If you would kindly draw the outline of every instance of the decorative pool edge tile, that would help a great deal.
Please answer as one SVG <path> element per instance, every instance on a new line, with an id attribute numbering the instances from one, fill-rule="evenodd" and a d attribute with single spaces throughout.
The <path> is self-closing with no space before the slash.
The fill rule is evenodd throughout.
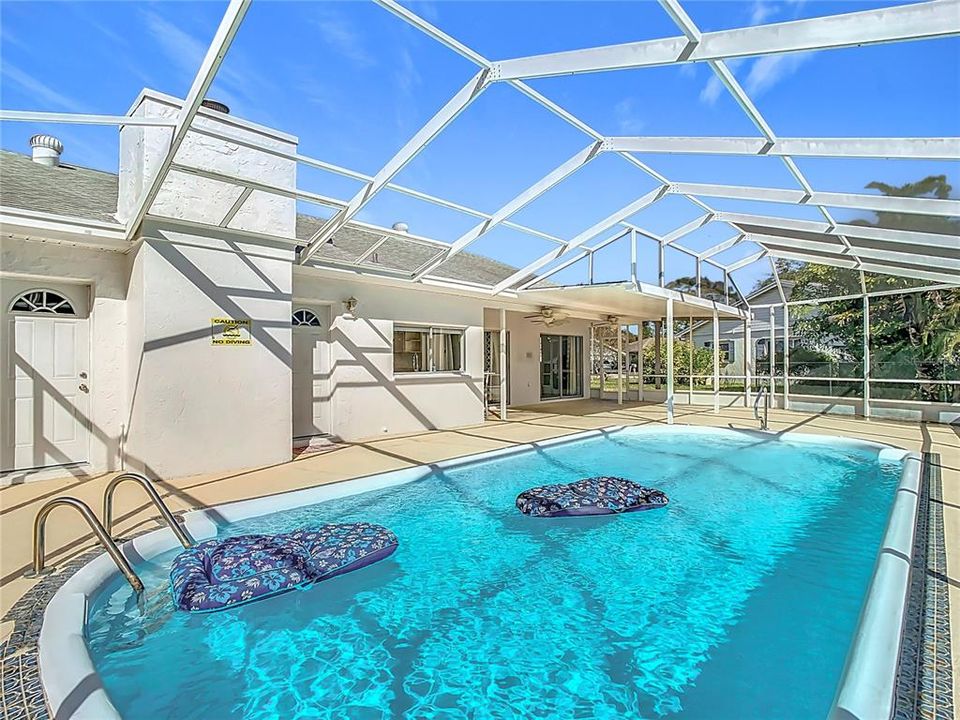
<path id="1" fill-rule="evenodd" d="M 956 700 L 954 696 L 946 557 L 944 537 L 940 456 L 926 452 L 915 543 L 914 565 L 912 569 L 910 598 L 899 667 L 895 720 L 953 720 Z"/>

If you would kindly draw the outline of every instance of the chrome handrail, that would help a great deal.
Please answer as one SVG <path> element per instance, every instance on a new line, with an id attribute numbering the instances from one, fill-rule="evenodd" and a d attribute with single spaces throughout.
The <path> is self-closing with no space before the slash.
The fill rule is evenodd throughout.
<path id="1" fill-rule="evenodd" d="M 45 522 L 52 510 L 60 506 L 67 506 L 76 509 L 88 523 L 99 541 L 113 560 L 137 594 L 141 593 L 145 587 L 117 545 L 86 503 L 70 496 L 61 496 L 51 500 L 42 506 L 35 519 L 34 528 L 34 540 L 33 569 L 32 573 L 26 573 L 27 577 L 37 576 L 45 573 Z"/>
<path id="2" fill-rule="evenodd" d="M 103 524 L 108 535 L 112 535 L 113 496 L 116 489 L 121 483 L 127 480 L 133 480 L 143 487 L 150 499 L 160 512 L 161 516 L 184 548 L 190 548 L 192 544 L 191 540 L 186 534 L 159 495 L 148 478 L 141 474 L 133 472 L 124 472 L 112 479 L 106 487 L 103 498 Z"/>
<path id="3" fill-rule="evenodd" d="M 754 416 L 760 423 L 760 429 L 766 431 L 768 428 L 769 398 L 769 394 L 766 386 L 762 386 L 759 391 L 754 401 Z M 764 408 L 763 417 L 760 417 L 759 406 L 761 400 L 765 400 L 763 407 Z"/>

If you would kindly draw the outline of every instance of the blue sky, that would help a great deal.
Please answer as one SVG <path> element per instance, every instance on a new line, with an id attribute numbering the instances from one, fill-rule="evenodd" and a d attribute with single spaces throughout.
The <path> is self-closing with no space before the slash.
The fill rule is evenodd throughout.
<path id="1" fill-rule="evenodd" d="M 228 103 L 233 114 L 298 135 L 303 153 L 372 174 L 477 70 L 473 65 L 370 2 L 264 2 L 254 2 L 209 95 Z M 122 114 L 144 86 L 183 97 L 226 6 L 220 2 L 160 2 L 4 2 L 0 4 L 0 104 L 2 108 Z M 960 38 L 750 59 L 730 65 L 779 136 L 960 136 Z M 398 182 L 490 212 L 586 145 L 589 139 L 510 87 L 496 84 L 482 96 L 396 178 Z M 752 125 L 703 64 L 534 80 L 532 86 L 606 135 L 758 135 Z M 413 10 L 490 59 L 677 35 L 675 27 L 656 2 L 459 2 L 411 3 Z M 621 158 L 604 155 L 513 218 L 567 239 L 655 186 L 651 179 Z M 684 3 L 693 20 L 705 31 L 867 9 L 893 3 L 753 0 Z M 672 180 L 796 188 L 796 184 L 778 159 L 641 155 L 641 159 Z M 802 160 L 797 161 L 816 190 L 859 191 L 871 180 L 901 183 L 944 172 L 960 188 L 958 163 L 867 160 Z M 49 131 L 65 141 L 65 162 L 116 171 L 117 129 L 2 123 L 2 147 L 25 152 L 30 134 Z M 451 242 L 475 220 L 391 193 L 382 193 L 360 217 L 383 225 L 404 219 L 415 232 Z M 470 248 L 516 265 L 525 264 L 553 245 L 501 227 Z M 654 232 L 665 232 L 701 214 L 687 201 L 669 197 L 634 218 Z M 358 183 L 301 167 L 300 187 L 348 199 Z M 715 209 L 821 219 L 814 209 L 714 200 Z M 615 246 L 597 256 L 597 279 L 622 279 L 628 249 Z M 683 243 L 698 250 L 729 236 L 731 231 L 715 224 L 687 237 Z M 668 278 L 692 273 L 693 262 L 674 252 L 668 256 Z M 641 248 L 641 278 L 655 279 L 652 252 Z M 750 253 L 754 247 L 741 246 L 717 258 L 729 262 Z M 738 272 L 741 287 L 750 286 L 763 267 Z M 582 281 L 582 269 L 558 276 L 567 281 Z M 838 211 L 840 220 L 856 216 Z"/>

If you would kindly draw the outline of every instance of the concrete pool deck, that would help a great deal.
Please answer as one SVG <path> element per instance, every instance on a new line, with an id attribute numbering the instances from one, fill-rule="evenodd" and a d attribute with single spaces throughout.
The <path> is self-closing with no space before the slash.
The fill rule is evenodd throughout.
<path id="1" fill-rule="evenodd" d="M 583 399 L 511 410 L 506 423 L 495 420 L 476 426 L 382 438 L 338 445 L 326 452 L 302 455 L 291 463 L 228 474 L 186 477 L 157 482 L 157 489 L 174 512 L 289 491 L 571 434 L 579 431 L 619 425 L 639 425 L 665 422 L 662 404 L 618 404 Z M 792 431 L 869 440 L 913 450 L 939 454 L 943 496 L 930 501 L 941 504 L 947 569 L 943 577 L 928 575 L 928 582 L 944 584 L 949 598 L 953 679 L 953 688 L 960 687 L 960 513 L 960 428 L 942 425 L 930 425 L 771 410 L 770 429 L 777 432 Z M 62 478 L 0 488 L 0 610 L 5 614 L 37 581 L 23 577 L 31 562 L 32 524 L 38 508 L 50 498 L 66 493 L 85 501 L 99 513 L 103 490 L 111 475 L 92 478 Z M 60 565 L 91 549 L 94 540 L 78 514 L 57 510 L 48 525 L 47 538 L 49 564 Z M 120 488 L 115 503 L 116 532 L 127 536 L 158 527 L 158 514 L 140 489 L 131 484 Z M 677 424 L 757 429 L 750 409 L 726 408 L 715 415 L 710 407 L 681 407 L 676 414 Z M 0 625 L 0 640 L 12 631 L 12 622 Z"/>

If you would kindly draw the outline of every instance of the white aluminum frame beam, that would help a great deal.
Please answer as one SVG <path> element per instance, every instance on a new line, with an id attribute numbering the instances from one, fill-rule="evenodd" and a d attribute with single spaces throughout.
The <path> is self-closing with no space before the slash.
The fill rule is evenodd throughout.
<path id="1" fill-rule="evenodd" d="M 913 159 L 960 160 L 960 137 L 918 138 L 777 138 L 774 142 L 763 138 L 741 137 L 655 137 L 626 136 L 606 138 L 608 151 L 616 151 L 661 154 L 685 154 L 763 156 L 830 157 L 892 159 Z"/>
<path id="2" fill-rule="evenodd" d="M 366 183 L 371 183 L 374 177 L 357 171 L 320 160 L 309 156 L 258 145 L 248 140 L 229 133 L 218 132 L 205 128 L 193 127 L 191 132 L 218 139 L 222 139 L 268 154 L 300 163 L 344 177 Z M 392 182 L 385 185 L 386 189 L 432 204 L 479 218 L 491 220 L 492 214 Z M 562 245 L 565 241 L 558 237 L 524 225 L 507 220 L 500 224 L 512 229 Z"/>
<path id="3" fill-rule="evenodd" d="M 853 237 L 854 241 L 859 238 L 884 242 L 951 249 L 956 249 L 960 243 L 958 236 L 942 234 L 900 230 L 870 226 L 839 224 L 832 226 L 823 222 L 739 213 L 718 212 L 714 220 L 734 224 L 739 230 L 741 225 L 750 225 L 804 232 Z M 788 244 L 793 238 L 783 237 L 784 242 Z M 740 230 L 749 233 L 753 231 Z"/>
<path id="4" fill-rule="evenodd" d="M 38 122 L 64 124 L 108 125 L 119 126 L 141 126 L 176 127 L 178 120 L 171 118 L 154 118 L 119 115 L 91 114 L 30 111 L 0 110 L 0 121 L 23 122 Z"/>
<path id="5" fill-rule="evenodd" d="M 759 260 L 768 254 L 767 249 L 763 250 L 728 265 L 724 268 L 728 274 L 747 266 Z"/>
<path id="6" fill-rule="evenodd" d="M 305 249 L 299 254 L 298 263 L 305 264 L 312 255 L 340 229 L 345 225 L 382 190 L 391 179 L 428 146 L 430 142 L 474 101 L 479 97 L 489 84 L 489 71 L 482 70 L 475 75 L 414 135 L 348 203 L 346 207 L 335 215 L 317 230 L 308 240 Z"/>
<path id="7" fill-rule="evenodd" d="M 127 241 L 132 240 L 160 191 L 175 156 L 185 138 L 207 92 L 249 8 L 251 0 L 231 0 L 180 110 L 168 149 L 155 174 L 138 202 L 127 227 Z"/>
<path id="8" fill-rule="evenodd" d="M 757 234 L 750 234 L 747 239 L 763 247 L 777 247 L 783 249 L 807 250 L 813 252 L 849 257 L 857 259 L 878 261 L 895 265 L 901 263 L 908 265 L 917 264 L 940 269 L 960 271 L 960 237 L 953 257 L 926 254 L 922 255 L 910 252 L 852 246 L 849 250 L 836 244 L 812 240 L 787 238 L 780 236 Z"/>
<path id="9" fill-rule="evenodd" d="M 884 265 L 879 265 L 868 262 L 863 262 L 859 264 L 852 258 L 848 259 L 842 256 L 828 256 L 806 253 L 799 251 L 776 249 L 771 248 L 768 252 L 771 256 L 823 265 L 827 265 L 888 275 L 920 279 L 950 285 L 957 285 L 960 278 L 956 275 L 941 273 L 919 269 L 910 269 Z"/>
<path id="10" fill-rule="evenodd" d="M 495 212 L 492 217 L 476 225 L 458 238 L 442 256 L 417 272 L 413 279 L 417 280 L 422 276 L 461 252 L 474 242 L 538 198 L 588 164 L 599 155 L 601 145 L 599 141 L 590 144 L 532 185 L 517 195 Z"/>
<path id="11" fill-rule="evenodd" d="M 494 79 L 501 81 L 603 71 L 837 48 L 954 36 L 960 34 L 960 13 L 957 0 L 942 0 L 938 2 L 905 5 L 830 16 L 705 33 L 695 43 L 684 36 L 528 56 L 502 61 L 493 65 Z"/>
<path id="12" fill-rule="evenodd" d="M 726 240 L 716 244 L 697 254 L 698 259 L 702 260 L 706 260 L 714 256 L 739 244 L 745 240 L 745 234 L 739 232 L 738 234 Z"/>
<path id="13" fill-rule="evenodd" d="M 932 216 L 955 217 L 960 215 L 960 200 L 905 197 L 815 191 L 811 194 L 803 190 L 696 183 L 671 183 L 667 193 L 685 195 L 689 194 L 710 197 L 799 205 L 824 206 L 840 208 L 858 209 L 880 212 L 909 213 Z"/>
<path id="14" fill-rule="evenodd" d="M 347 205 L 343 202 L 330 197 L 294 188 L 288 188 L 260 182 L 251 179 L 230 175 L 212 170 L 185 165 L 175 162 L 170 165 L 170 171 L 188 174 L 210 180 L 221 182 L 246 188 L 252 191 L 258 191 L 309 202 L 333 209 L 342 209 Z"/>
<path id="15" fill-rule="evenodd" d="M 483 70 L 492 70 L 494 64 L 489 60 L 393 0 L 373 0 L 379 5 L 409 24 L 475 64 Z M 604 142 L 603 152 L 608 150 L 605 137 L 580 119 L 522 81 L 514 79 L 506 82 L 511 86 L 558 117 L 594 140 Z M 661 184 L 667 184 L 669 180 L 639 159 L 627 152 L 613 150 L 625 160 L 645 173 Z M 695 196 L 686 196 L 687 200 L 707 212 L 713 212 L 712 208 Z M 491 71 L 491 82 L 497 79 Z M 556 240 L 550 236 L 546 239 Z"/>
<path id="16" fill-rule="evenodd" d="M 680 227 L 673 230 L 660 238 L 659 240 L 664 247 L 668 246 L 675 241 L 703 227 L 712 221 L 716 213 L 710 212 L 704 214 Z"/>
<path id="17" fill-rule="evenodd" d="M 499 294 L 558 258 L 570 253 L 593 238 L 611 228 L 637 212 L 659 200 L 664 194 L 666 186 L 662 185 L 605 218 L 576 236 L 564 246 L 543 255 L 496 285 L 492 290 L 492 294 Z"/>

